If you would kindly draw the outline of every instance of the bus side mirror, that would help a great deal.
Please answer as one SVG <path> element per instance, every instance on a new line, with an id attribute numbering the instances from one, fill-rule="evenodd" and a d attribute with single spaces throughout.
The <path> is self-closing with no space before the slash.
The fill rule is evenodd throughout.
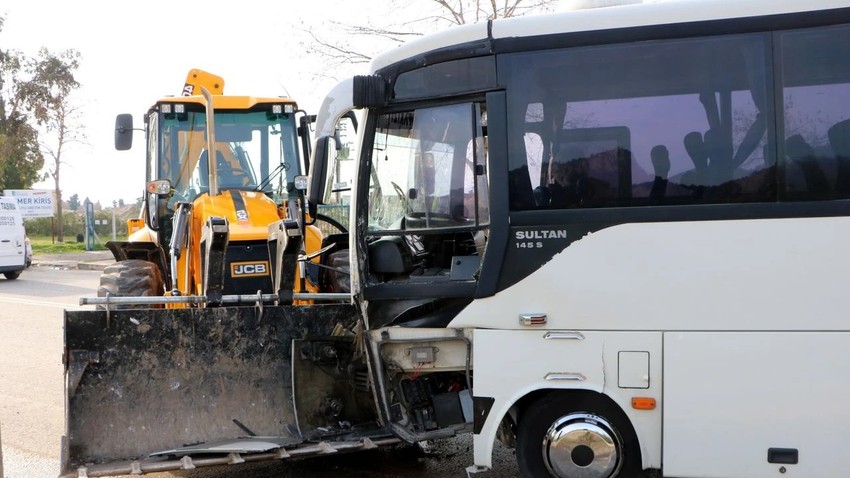
<path id="1" fill-rule="evenodd" d="M 116 150 L 122 151 L 130 149 L 132 145 L 133 125 L 133 119 L 131 114 L 120 114 L 116 117 L 114 138 Z"/>
<path id="2" fill-rule="evenodd" d="M 327 181 L 327 165 L 329 144 L 332 138 L 325 136 L 317 139 L 313 153 L 313 158 L 310 165 L 311 169 L 310 171 L 309 184 L 307 190 L 307 202 L 311 207 L 322 203 L 324 196 L 324 188 Z"/>
<path id="3" fill-rule="evenodd" d="M 383 77 L 376 75 L 362 75 L 353 77 L 353 104 L 355 108 L 379 108 L 385 106 L 387 102 L 388 85 L 386 81 Z"/>

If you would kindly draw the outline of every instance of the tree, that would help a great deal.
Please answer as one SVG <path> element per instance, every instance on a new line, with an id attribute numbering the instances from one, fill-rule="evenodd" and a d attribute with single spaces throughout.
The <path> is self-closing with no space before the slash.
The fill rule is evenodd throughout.
<path id="1" fill-rule="evenodd" d="M 79 208 L 81 204 L 79 200 L 79 197 L 77 193 L 74 194 L 69 197 L 69 209 L 72 211 L 76 212 Z"/>
<path id="2" fill-rule="evenodd" d="M 18 51 L 0 49 L 0 192 L 4 189 L 30 189 L 33 183 L 41 179 L 39 172 L 43 168 L 44 160 L 38 144 L 38 132 L 31 124 L 27 115 L 27 107 L 29 99 L 27 88 L 21 88 L 23 82 L 21 78 L 26 76 L 27 59 Z M 0 34 L 6 17 L 0 16 Z"/>
<path id="3" fill-rule="evenodd" d="M 55 54 L 42 47 L 37 58 L 27 61 L 27 67 L 31 75 L 30 79 L 22 84 L 20 88 L 26 93 L 28 100 L 28 110 L 45 133 L 38 142 L 42 152 L 51 159 L 47 173 L 54 181 L 57 204 L 62 204 L 62 194 L 60 186 L 60 170 L 63 163 L 62 154 L 70 143 L 84 142 L 85 137 L 79 122 L 80 118 L 79 109 L 71 102 L 71 93 L 80 86 L 73 75 L 79 66 L 80 54 L 74 50 L 68 50 Z M 57 209 L 57 240 L 63 243 L 63 232 L 62 207 Z"/>
<path id="4" fill-rule="evenodd" d="M 367 63 L 378 53 L 382 51 L 428 32 L 459 25 L 500 18 L 507 18 L 542 12 L 551 11 L 558 0 L 505 0 L 498 2 L 494 0 L 430 0 L 425 9 L 411 7 L 411 2 L 400 0 L 390 0 L 383 5 L 380 20 L 376 23 L 368 21 L 364 24 L 354 25 L 336 21 L 325 22 L 331 26 L 322 30 L 332 32 L 332 36 L 324 36 L 315 29 L 306 29 L 305 33 L 310 37 L 310 41 L 301 42 L 307 51 L 322 58 L 329 71 L 339 67 Z"/>

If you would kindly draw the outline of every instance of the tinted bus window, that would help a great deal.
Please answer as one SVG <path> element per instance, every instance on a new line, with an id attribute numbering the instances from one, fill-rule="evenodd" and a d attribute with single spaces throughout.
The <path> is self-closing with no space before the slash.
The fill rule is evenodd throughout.
<path id="1" fill-rule="evenodd" d="M 775 153 L 768 147 L 773 103 L 769 88 L 771 82 L 766 64 L 768 35 L 754 34 L 506 54 L 499 60 L 500 81 L 507 85 L 512 210 L 768 201 L 775 200 Z"/>
<path id="2" fill-rule="evenodd" d="M 780 33 L 782 95 L 783 105 L 784 150 L 787 160 L 784 177 L 783 197 L 790 199 L 850 198 L 850 26 Z"/>
<path id="3" fill-rule="evenodd" d="M 394 95 L 397 100 L 429 97 L 485 90 L 495 85 L 495 65 L 490 57 L 478 57 L 449 61 L 410 71 L 399 75 L 394 86 Z"/>

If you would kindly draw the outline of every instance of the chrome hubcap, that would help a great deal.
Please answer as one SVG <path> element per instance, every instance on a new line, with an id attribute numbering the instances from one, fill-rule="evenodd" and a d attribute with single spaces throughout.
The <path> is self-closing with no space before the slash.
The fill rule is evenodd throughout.
<path id="1" fill-rule="evenodd" d="M 605 419 L 588 413 L 574 413 L 562 417 L 555 421 L 544 436 L 542 452 L 545 464 L 551 474 L 559 478 L 608 478 L 616 475 L 621 465 L 622 442 L 615 430 Z"/>

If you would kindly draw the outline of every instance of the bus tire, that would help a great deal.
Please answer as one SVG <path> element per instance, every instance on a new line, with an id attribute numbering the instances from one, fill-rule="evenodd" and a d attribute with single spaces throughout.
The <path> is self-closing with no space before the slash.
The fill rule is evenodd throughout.
<path id="1" fill-rule="evenodd" d="M 20 276 L 21 272 L 22 271 L 8 271 L 10 272 L 5 272 L 3 273 L 7 280 L 14 280 L 18 278 Z"/>
<path id="2" fill-rule="evenodd" d="M 633 477 L 640 473 L 641 461 L 639 444 L 633 427 L 624 412 L 607 397 L 595 392 L 581 391 L 559 391 L 549 393 L 529 405 L 519 417 L 516 454 L 522 476 L 528 478 L 552 477 L 557 478 L 569 478 L 577 476 L 598 478 Z"/>
<path id="3" fill-rule="evenodd" d="M 100 277 L 100 285 L 97 292 L 97 297 L 129 297 L 152 296 L 163 296 L 164 286 L 161 272 L 154 262 L 143 260 L 132 259 L 115 263 L 105 268 Z M 116 304 L 113 308 L 119 309 L 150 308 L 150 305 L 124 305 Z M 103 306 L 98 306 L 98 309 L 103 309 Z"/>

